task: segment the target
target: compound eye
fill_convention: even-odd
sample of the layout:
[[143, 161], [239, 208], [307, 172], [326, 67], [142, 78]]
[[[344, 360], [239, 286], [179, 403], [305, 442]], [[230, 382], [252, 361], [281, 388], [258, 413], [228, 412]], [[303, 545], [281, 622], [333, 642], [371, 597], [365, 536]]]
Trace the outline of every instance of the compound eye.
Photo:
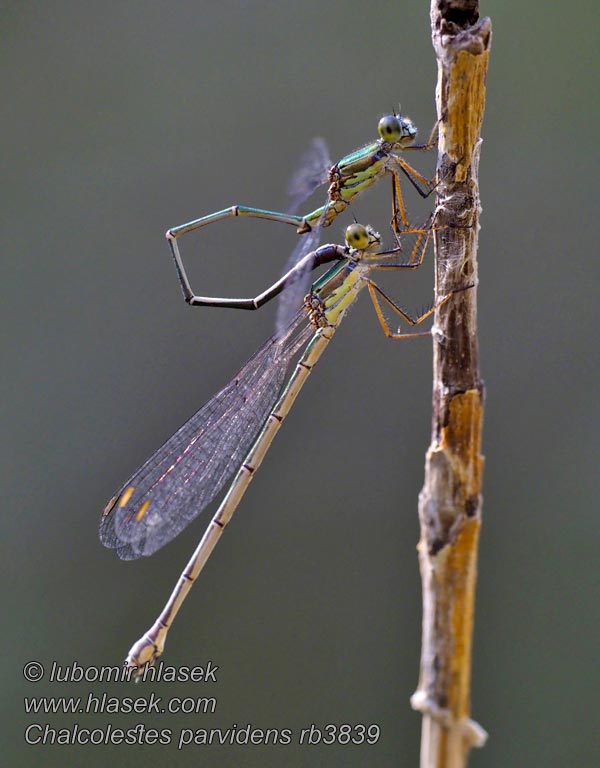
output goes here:
[[403, 134], [401, 121], [396, 115], [389, 115], [381, 118], [378, 124], [378, 132], [381, 138], [386, 142], [393, 143], [399, 140]]
[[367, 248], [370, 243], [369, 233], [366, 227], [358, 223], [354, 223], [347, 227], [345, 234], [345, 237], [347, 245], [356, 250], [361, 250]]

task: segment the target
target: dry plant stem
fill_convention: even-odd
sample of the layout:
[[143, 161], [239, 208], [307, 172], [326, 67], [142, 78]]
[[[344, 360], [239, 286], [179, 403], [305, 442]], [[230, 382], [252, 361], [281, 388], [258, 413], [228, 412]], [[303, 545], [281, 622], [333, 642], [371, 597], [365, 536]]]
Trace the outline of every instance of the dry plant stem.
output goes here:
[[[423, 715], [420, 768], [458, 768], [466, 765], [470, 748], [484, 744], [486, 732], [470, 718], [470, 681], [477, 550], [481, 518], [483, 459], [480, 453], [483, 406], [483, 384], [479, 373], [476, 316], [477, 291], [476, 287], [457, 293], [437, 311], [434, 327], [434, 375], [432, 440], [426, 456], [425, 479], [419, 502], [421, 536], [418, 548], [423, 590], [423, 634], [419, 685], [410, 702]], [[477, 284], [476, 258], [480, 208], [477, 175], [491, 29], [490, 19], [479, 19], [478, 3], [471, 0], [431, 0], [431, 16], [434, 47], [438, 61], [437, 112], [440, 120], [438, 208], [436, 224], [450, 227], [436, 232], [436, 300], [457, 288]]]

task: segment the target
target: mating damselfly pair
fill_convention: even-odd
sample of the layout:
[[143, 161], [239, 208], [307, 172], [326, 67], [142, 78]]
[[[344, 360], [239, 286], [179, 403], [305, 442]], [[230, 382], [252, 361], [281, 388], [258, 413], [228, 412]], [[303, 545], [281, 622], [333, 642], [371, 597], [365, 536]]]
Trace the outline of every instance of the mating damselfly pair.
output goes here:
[[[281, 425], [312, 370], [361, 290], [366, 287], [386, 336], [397, 340], [425, 334], [392, 331], [383, 310], [384, 306], [412, 326], [420, 324], [453, 295], [449, 294], [415, 318], [390, 298], [371, 278], [375, 270], [414, 270], [422, 264], [433, 228], [433, 216], [421, 227], [409, 227], [399, 183], [400, 175], [406, 175], [424, 197], [435, 187], [397, 155], [403, 149], [430, 149], [431, 140], [425, 145], [414, 145], [416, 131], [409, 119], [390, 114], [379, 122], [380, 140], [343, 158], [325, 174], [316, 159], [325, 164], [324, 144], [316, 143], [307, 169], [297, 175], [294, 192], [298, 198], [310, 195], [321, 182], [330, 181], [326, 203], [305, 217], [236, 205], [170, 230], [167, 234], [184, 298], [192, 305], [256, 309], [280, 295], [275, 334], [254, 354], [233, 379], [168, 440], [116, 493], [104, 510], [100, 524], [100, 540], [125, 560], [151, 555], [178, 535], [220, 492], [233, 475], [230, 486], [156, 622], [131, 649], [125, 662], [141, 670], [160, 656], [172, 622], [232, 516]], [[258, 296], [250, 299], [199, 296], [193, 293], [176, 243], [179, 236], [218, 220], [243, 215], [295, 225], [301, 238], [283, 277]], [[391, 250], [383, 250], [380, 236], [370, 227], [355, 223], [346, 228], [345, 245], [317, 245], [321, 228], [330, 225], [358, 194], [388, 173], [392, 176], [393, 228], [397, 241]], [[306, 291], [306, 283], [312, 271], [323, 265], [331, 265]], [[408, 259], [400, 241], [408, 234], [415, 239]], [[286, 382], [286, 372], [295, 358], [297, 364]]]

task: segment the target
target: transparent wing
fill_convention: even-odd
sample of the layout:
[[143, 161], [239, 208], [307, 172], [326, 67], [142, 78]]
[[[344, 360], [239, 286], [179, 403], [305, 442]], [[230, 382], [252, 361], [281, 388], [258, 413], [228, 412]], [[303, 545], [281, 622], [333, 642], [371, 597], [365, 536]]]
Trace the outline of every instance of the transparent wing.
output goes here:
[[301, 158], [299, 166], [290, 180], [288, 187], [289, 204], [287, 212], [296, 214], [300, 207], [318, 187], [327, 182], [329, 170], [332, 164], [325, 139], [318, 137], [313, 139], [309, 148]]
[[[296, 273], [287, 283], [278, 300], [276, 319], [276, 336], [284, 332], [290, 321], [298, 311], [309, 288], [311, 281], [312, 264], [308, 262], [305, 269]], [[317, 248], [321, 235], [321, 227], [315, 227], [309, 232], [298, 237], [298, 242], [288, 259], [282, 274], [286, 274], [306, 255]]]
[[115, 549], [121, 559], [134, 559], [152, 554], [174, 538], [213, 500], [242, 461], [263, 425], [281, 390], [290, 361], [312, 333], [304, 312], [299, 312], [289, 325], [286, 333], [269, 339], [226, 386], [207, 403], [160, 448], [154, 453], [120, 489], [107, 506], [100, 521], [99, 533], [101, 542], [107, 547]]
[[[323, 138], [314, 138], [309, 148], [302, 157], [298, 168], [292, 177], [288, 186], [288, 194], [290, 198], [288, 211], [295, 214], [304, 201], [320, 186], [327, 182], [331, 161], [326, 143]], [[305, 270], [295, 274], [288, 284], [279, 299], [276, 322], [276, 333], [282, 332], [296, 312], [308, 290], [311, 282], [311, 264], [307, 263]], [[286, 262], [282, 275], [286, 274], [305, 256], [318, 247], [321, 235], [321, 226], [316, 226], [308, 233], [301, 235], [297, 245]]]

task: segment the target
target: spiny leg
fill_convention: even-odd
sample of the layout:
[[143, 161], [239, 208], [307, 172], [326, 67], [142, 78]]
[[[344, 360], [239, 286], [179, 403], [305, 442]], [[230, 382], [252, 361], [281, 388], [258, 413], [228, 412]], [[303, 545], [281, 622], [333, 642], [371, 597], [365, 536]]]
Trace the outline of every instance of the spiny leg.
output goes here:
[[[392, 156], [393, 161], [397, 164], [399, 169], [406, 177], [422, 198], [425, 199], [434, 192], [442, 181], [451, 173], [458, 163], [451, 164], [443, 175], [439, 176], [436, 182], [436, 177], [429, 179], [423, 176], [404, 160], [397, 156]], [[419, 182], [426, 186], [426, 190], [422, 189]], [[406, 217], [404, 213], [402, 217], [403, 223]], [[390, 172], [395, 173], [391, 168]], [[397, 227], [397, 221], [395, 227]]]
[[[393, 159], [400, 169], [405, 175], [419, 194], [425, 199], [431, 194], [438, 185], [439, 181], [434, 184], [435, 178], [428, 179], [421, 174], [402, 158], [394, 154]], [[425, 185], [425, 190], [421, 188], [420, 184]]]
[[409, 146], [403, 148], [403, 150], [423, 150], [428, 151], [432, 149], [436, 146], [437, 142], [437, 134], [441, 120], [438, 118], [434, 123], [427, 141], [425, 144], [413, 144]]
[[[392, 265], [382, 265], [376, 264], [371, 268], [378, 269], [418, 268], [423, 262], [429, 241], [430, 233], [432, 232], [450, 228], [446, 225], [438, 227], [433, 226], [437, 215], [436, 213], [430, 215], [422, 227], [413, 228], [409, 227], [398, 232], [392, 228], [398, 246], [392, 250], [389, 255], [403, 251], [401, 237], [410, 234], [416, 234], [418, 235], [413, 246], [408, 262]], [[373, 258], [384, 255], [386, 254], [375, 254]]]
[[442, 306], [450, 299], [454, 292], [449, 294], [444, 297], [425, 312], [415, 318], [410, 315], [385, 294], [383, 290], [373, 282], [367, 279], [367, 287], [383, 332], [387, 337], [395, 340], [420, 336], [427, 336], [430, 332], [401, 333], [391, 331], [382, 310], [380, 302], [382, 298], [404, 321], [413, 326], [419, 325], [428, 318], [438, 309]]
[[[394, 235], [399, 247], [401, 248], [400, 236], [416, 230], [410, 228], [404, 204], [401, 188], [399, 171], [389, 169], [392, 176], [392, 219], [391, 224]], [[438, 186], [442, 179], [440, 178], [434, 185], [432, 180], [428, 180], [420, 174], [407, 163], [399, 157], [393, 156], [393, 161], [397, 163], [401, 172], [406, 176], [415, 188], [424, 199], [428, 197]], [[423, 191], [410, 173], [413, 173], [428, 187], [428, 191]], [[398, 219], [399, 216], [402, 223], [402, 227], [399, 226]]]
[[[399, 247], [401, 247], [399, 236], [401, 232], [406, 231], [409, 227], [405, 209], [401, 190], [399, 177], [397, 173], [392, 172], [392, 228]], [[403, 228], [399, 230], [398, 223], [398, 214], [402, 221]]]

